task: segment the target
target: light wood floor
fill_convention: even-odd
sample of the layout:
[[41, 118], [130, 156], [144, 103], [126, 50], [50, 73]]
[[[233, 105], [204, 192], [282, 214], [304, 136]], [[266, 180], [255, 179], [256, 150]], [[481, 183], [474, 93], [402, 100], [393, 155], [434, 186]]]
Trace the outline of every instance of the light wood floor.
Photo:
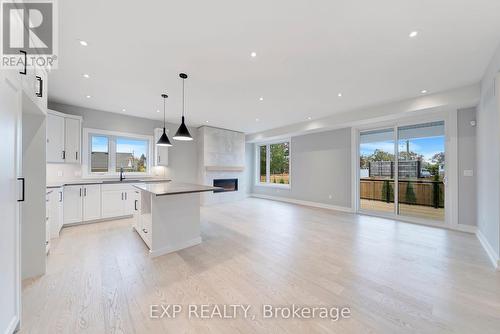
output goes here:
[[[48, 273], [41, 278], [24, 283], [21, 333], [311, 333], [500, 333], [500, 273], [494, 271], [476, 238], [470, 234], [364, 216], [311, 208], [267, 200], [250, 198], [243, 201], [202, 208], [202, 244], [179, 252], [152, 259], [148, 258], [146, 246], [130, 227], [131, 220], [112, 221], [63, 229], [60, 239], [54, 243], [48, 261]], [[256, 320], [187, 320], [186, 315], [176, 319], [149, 319], [149, 305], [162, 303], [199, 304], [251, 304]], [[326, 320], [263, 320], [259, 315], [262, 304], [289, 305], [293, 303], [304, 305], [350, 306], [353, 317], [337, 322]]]

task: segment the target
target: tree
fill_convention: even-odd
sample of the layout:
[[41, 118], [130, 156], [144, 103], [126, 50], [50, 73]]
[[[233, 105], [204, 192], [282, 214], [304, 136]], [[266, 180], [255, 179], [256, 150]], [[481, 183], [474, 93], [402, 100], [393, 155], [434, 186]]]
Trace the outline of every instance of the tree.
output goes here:
[[418, 154], [412, 151], [409, 152], [403, 151], [399, 153], [400, 159], [401, 160], [423, 160], [423, 155]]
[[408, 182], [407, 185], [405, 197], [406, 197], [406, 203], [411, 204], [416, 204], [416, 196], [414, 191], [413, 184], [412, 182]]
[[438, 164], [444, 164], [445, 160], [445, 154], [444, 152], [440, 152], [435, 154], [434, 154], [431, 159], [432, 162]]
[[283, 174], [288, 173], [289, 169], [289, 150], [288, 143], [281, 143], [279, 144], [274, 144], [270, 145], [271, 154], [270, 169], [270, 174]]
[[379, 149], [376, 149], [372, 155], [367, 159], [372, 162], [375, 161], [394, 161], [394, 154], [389, 153]]

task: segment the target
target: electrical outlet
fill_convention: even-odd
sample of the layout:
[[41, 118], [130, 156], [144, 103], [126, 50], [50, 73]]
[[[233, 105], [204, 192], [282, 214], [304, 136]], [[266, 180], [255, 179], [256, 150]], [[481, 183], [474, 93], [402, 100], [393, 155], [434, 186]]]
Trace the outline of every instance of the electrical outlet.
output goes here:
[[473, 170], [464, 170], [463, 173], [464, 176], [467, 177], [472, 177], [474, 175]]
[[63, 175], [63, 171], [59, 171], [61, 170], [57, 171], [57, 176], [59, 177], [63, 177], [64, 173]]

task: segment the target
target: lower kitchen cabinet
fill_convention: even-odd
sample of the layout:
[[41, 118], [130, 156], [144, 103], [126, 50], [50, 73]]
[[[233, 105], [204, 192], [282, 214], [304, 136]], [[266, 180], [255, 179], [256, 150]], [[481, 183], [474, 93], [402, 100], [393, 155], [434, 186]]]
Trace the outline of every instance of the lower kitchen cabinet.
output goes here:
[[54, 188], [50, 193], [48, 199], [47, 207], [49, 214], [50, 238], [57, 238], [62, 227], [63, 223], [63, 187], [58, 188]]
[[135, 191], [133, 185], [129, 184], [106, 184], [102, 186], [102, 218], [109, 218], [125, 216], [129, 216], [134, 214], [134, 197]]
[[101, 219], [101, 185], [97, 184], [93, 185], [64, 186], [64, 224], [72, 224], [87, 221]]

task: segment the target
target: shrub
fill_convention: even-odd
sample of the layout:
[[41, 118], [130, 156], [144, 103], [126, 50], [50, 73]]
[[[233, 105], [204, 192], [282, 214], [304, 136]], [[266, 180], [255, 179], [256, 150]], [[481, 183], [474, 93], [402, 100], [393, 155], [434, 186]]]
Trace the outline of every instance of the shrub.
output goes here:
[[406, 193], [406, 202], [409, 204], [416, 204], [417, 201], [412, 182], [408, 182], [407, 184]]

